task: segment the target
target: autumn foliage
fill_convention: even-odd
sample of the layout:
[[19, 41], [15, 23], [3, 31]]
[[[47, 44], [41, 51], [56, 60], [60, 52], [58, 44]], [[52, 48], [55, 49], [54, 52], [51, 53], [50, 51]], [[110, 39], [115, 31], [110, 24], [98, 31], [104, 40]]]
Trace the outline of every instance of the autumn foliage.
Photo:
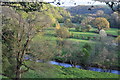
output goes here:
[[98, 30], [104, 29], [105, 30], [109, 29], [110, 25], [110, 23], [106, 20], [108, 19], [101, 17], [99, 17], [94, 20], [92, 21], [94, 22], [92, 22], [94, 26], [98, 28]]
[[56, 29], [56, 33], [57, 37], [63, 38], [67, 38], [71, 35], [70, 34], [69, 30], [65, 27], [60, 27], [62, 28]]

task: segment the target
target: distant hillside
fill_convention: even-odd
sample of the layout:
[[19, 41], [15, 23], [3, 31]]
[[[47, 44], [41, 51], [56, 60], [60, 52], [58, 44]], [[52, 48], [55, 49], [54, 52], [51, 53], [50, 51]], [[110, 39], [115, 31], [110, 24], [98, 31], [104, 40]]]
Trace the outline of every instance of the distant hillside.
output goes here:
[[103, 10], [105, 14], [111, 14], [112, 12], [112, 11], [109, 7], [105, 6], [98, 6], [98, 5], [93, 7], [91, 10], [87, 10], [92, 6], [81, 5], [79, 5], [77, 6], [68, 8], [67, 10], [72, 14], [70, 15], [83, 14], [94, 14], [99, 10]]
[[53, 20], [57, 20], [59, 22], [63, 22], [64, 20], [64, 18], [69, 17], [71, 16], [69, 11], [68, 11], [65, 9], [61, 7], [56, 7], [52, 5], [48, 4], [50, 5], [44, 5], [45, 10], [47, 8], [48, 9], [45, 13], [45, 14], [50, 16]]

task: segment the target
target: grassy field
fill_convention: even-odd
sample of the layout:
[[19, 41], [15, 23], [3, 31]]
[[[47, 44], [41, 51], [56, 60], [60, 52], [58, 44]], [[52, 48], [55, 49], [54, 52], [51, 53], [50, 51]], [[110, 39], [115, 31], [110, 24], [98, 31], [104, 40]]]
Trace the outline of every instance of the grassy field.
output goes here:
[[[28, 70], [30, 71], [25, 73], [21, 76], [24, 78], [116, 78], [120, 77], [120, 75], [112, 74], [113, 73], [99, 72], [91, 71], [79, 69], [77, 68], [69, 68], [71, 67], [67, 68], [60, 66], [54, 65], [50, 65], [42, 63], [35, 63], [33, 64], [37, 64], [37, 66], [44, 66], [42, 67], [47, 68], [45, 69], [40, 72], [39, 71], [39, 70], [36, 71], [32, 70]], [[27, 62], [28, 64], [32, 64], [33, 62]], [[49, 66], [46, 66], [47, 65]]]
[[[92, 40], [95, 36], [97, 40], [98, 36], [100, 35], [96, 33], [93, 31], [98, 30], [96, 28], [92, 28], [89, 32], [79, 32], [75, 31], [75, 28], [70, 28], [70, 30], [69, 30], [72, 35], [73, 33], [74, 37], [67, 38], [67, 40], [78, 41], [76, 42], [87, 43], [95, 43], [95, 41], [88, 40], [88, 39], [86, 38], [91, 37]], [[53, 40], [53, 41], [57, 39], [58, 38], [54, 36], [56, 35], [55, 32], [55, 28], [54, 27], [50, 27], [43, 30], [45, 30], [44, 36], [45, 35], [44, 37], [49, 40]], [[118, 29], [112, 28], [106, 31], [108, 34], [117, 35], [119, 35], [117, 33]], [[37, 38], [39, 39], [40, 38], [36, 37]], [[84, 37], [84, 38], [83, 39], [83, 37]]]
[[118, 36], [118, 29], [116, 28], [111, 28], [108, 30], [106, 30], [107, 34], [110, 34]]
[[[105, 33], [110, 34], [118, 36], [118, 30], [120, 29], [116, 28], [111, 28], [105, 31], [107, 32]], [[90, 31], [92, 32], [93, 31], [97, 30], [97, 28], [92, 28]], [[69, 29], [74, 32], [75, 32], [75, 29], [73, 28]], [[63, 26], [63, 23], [60, 23], [61, 26]], [[79, 26], [79, 24], [75, 23], [74, 24]]]
[[[92, 44], [92, 45], [97, 42], [94, 40], [94, 37], [97, 39], [99, 35], [100, 34], [93, 32], [98, 29], [94, 28], [93, 28], [88, 32], [79, 32], [75, 31], [75, 28], [71, 28], [69, 29], [70, 33], [74, 35], [74, 37], [67, 38], [66, 40], [74, 41], [75, 42], [79, 42], [81, 45], [82, 46], [86, 43]], [[49, 41], [56, 42], [56, 41], [58, 38], [56, 36], [55, 27], [47, 27], [49, 28], [45, 28], [44, 31], [43, 35], [45, 35], [43, 37], [39, 35], [37, 35], [34, 39], [34, 40], [38, 40], [37, 41], [44, 38], [44, 39]], [[106, 32], [113, 35], [119, 35], [117, 33], [118, 29], [112, 28], [106, 31]], [[91, 39], [88, 39], [88, 37], [91, 37]]]

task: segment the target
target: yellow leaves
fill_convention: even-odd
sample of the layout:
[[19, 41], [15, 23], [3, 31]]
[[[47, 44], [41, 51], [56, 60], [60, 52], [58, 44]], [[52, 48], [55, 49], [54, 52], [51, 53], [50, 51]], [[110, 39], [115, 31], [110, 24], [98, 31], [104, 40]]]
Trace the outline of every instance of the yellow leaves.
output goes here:
[[60, 29], [60, 24], [58, 22], [56, 25], [56, 29]]
[[94, 25], [98, 27], [100, 30], [100, 28], [104, 29], [108, 29], [110, 27], [110, 23], [108, 22], [106, 18], [100, 17], [98, 18], [96, 18], [94, 22]]

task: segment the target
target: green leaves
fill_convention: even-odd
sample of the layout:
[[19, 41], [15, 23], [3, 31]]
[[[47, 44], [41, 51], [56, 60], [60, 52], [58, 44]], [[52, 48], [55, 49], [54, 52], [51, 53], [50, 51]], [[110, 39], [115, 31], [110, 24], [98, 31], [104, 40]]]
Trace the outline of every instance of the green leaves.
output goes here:
[[63, 27], [59, 28], [61, 29], [56, 29], [56, 33], [57, 37], [63, 38], [67, 38], [71, 35], [70, 34], [67, 28]]

